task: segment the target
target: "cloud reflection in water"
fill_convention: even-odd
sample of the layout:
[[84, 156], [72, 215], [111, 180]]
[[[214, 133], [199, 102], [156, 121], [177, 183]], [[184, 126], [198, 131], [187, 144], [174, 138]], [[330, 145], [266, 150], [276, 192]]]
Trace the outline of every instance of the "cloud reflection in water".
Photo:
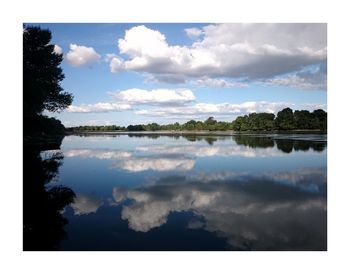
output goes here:
[[[113, 195], [118, 203], [127, 200], [131, 200], [131, 204], [123, 205], [122, 218], [128, 221], [129, 228], [141, 232], [147, 232], [166, 223], [169, 215], [173, 212], [191, 211], [199, 218], [189, 222], [188, 227], [192, 229], [204, 229], [211, 232], [215, 232], [218, 236], [226, 238], [233, 249], [266, 250], [326, 250], [327, 213], [326, 188], [326, 168], [297, 170], [293, 172], [269, 174], [259, 177], [228, 173], [216, 177], [212, 176], [211, 180], [202, 181], [203, 174], [197, 176], [176, 176], [160, 177], [153, 185], [129, 190], [118, 188], [113, 188]], [[319, 185], [319, 189], [308, 185]], [[314, 176], [315, 180], [308, 180]]]
[[80, 193], [76, 195], [76, 196], [73, 203], [69, 206], [71, 206], [73, 210], [75, 215], [84, 215], [92, 213], [95, 213], [98, 209], [103, 203], [102, 199], [99, 198], [94, 196]]

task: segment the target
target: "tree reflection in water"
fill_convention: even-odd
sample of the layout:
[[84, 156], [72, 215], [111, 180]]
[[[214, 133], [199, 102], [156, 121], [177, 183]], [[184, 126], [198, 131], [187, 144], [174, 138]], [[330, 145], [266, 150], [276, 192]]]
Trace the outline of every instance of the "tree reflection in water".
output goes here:
[[269, 137], [254, 136], [244, 135], [234, 135], [233, 138], [237, 145], [243, 145], [252, 148], [267, 148], [271, 147], [272, 148], [276, 145], [278, 150], [280, 150], [285, 153], [290, 153], [294, 150], [295, 151], [304, 151], [313, 150], [318, 152], [322, 152], [326, 148], [327, 144], [326, 141], [319, 141], [298, 139], [282, 138], [274, 138], [273, 136]]
[[23, 210], [24, 214], [23, 227], [24, 225], [23, 236], [23, 250], [54, 250], [58, 249], [61, 240], [65, 235], [64, 226], [68, 223], [67, 219], [62, 216], [63, 209], [73, 201], [75, 194], [70, 188], [62, 186], [56, 186], [50, 187], [46, 185], [57, 177], [59, 168], [62, 163], [63, 157], [62, 152], [46, 152], [43, 158], [40, 150], [35, 148], [31, 148], [24, 146], [24, 183], [23, 181], [24, 198]]

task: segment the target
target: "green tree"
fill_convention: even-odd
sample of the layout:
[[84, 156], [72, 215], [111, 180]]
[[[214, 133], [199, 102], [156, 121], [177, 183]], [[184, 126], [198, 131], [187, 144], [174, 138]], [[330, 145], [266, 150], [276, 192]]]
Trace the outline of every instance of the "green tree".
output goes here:
[[257, 116], [257, 126], [258, 130], [273, 130], [274, 126], [274, 122], [275, 116], [273, 113], [258, 113]]
[[239, 116], [233, 121], [232, 126], [233, 130], [239, 131], [243, 131], [248, 129], [248, 116], [246, 115], [244, 116]]
[[129, 125], [127, 128], [128, 131], [144, 131], [145, 129], [143, 125]]
[[205, 129], [208, 130], [216, 130], [216, 127], [215, 127], [217, 123], [217, 122], [213, 117], [209, 117], [206, 121], [205, 119], [204, 125], [205, 123]]
[[191, 120], [187, 122], [183, 125], [183, 128], [186, 130], [194, 130], [196, 127], [196, 122], [195, 120]]
[[146, 130], [152, 131], [156, 131], [161, 129], [160, 125], [156, 123], [150, 123], [152, 124], [148, 124], [146, 128]]
[[310, 112], [306, 110], [296, 110], [294, 113], [294, 117], [295, 127], [299, 129], [316, 129], [320, 128], [319, 122], [315, 114]]
[[325, 111], [321, 109], [316, 109], [318, 110], [314, 110], [313, 113], [318, 121], [319, 123], [319, 128], [323, 130], [326, 130], [327, 128], [327, 112], [325, 112]]
[[275, 120], [275, 127], [280, 130], [291, 130], [295, 128], [294, 119], [293, 110], [289, 108], [285, 108], [277, 113], [277, 116]]

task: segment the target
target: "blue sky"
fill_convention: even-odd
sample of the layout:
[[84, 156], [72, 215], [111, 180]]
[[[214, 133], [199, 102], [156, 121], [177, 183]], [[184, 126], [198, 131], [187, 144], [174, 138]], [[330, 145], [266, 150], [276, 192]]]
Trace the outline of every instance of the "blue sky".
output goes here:
[[131, 124], [155, 122], [162, 124], [193, 119], [203, 120], [212, 115], [219, 120], [232, 121], [236, 116], [254, 112], [276, 112], [287, 106], [296, 109], [308, 109], [327, 108], [327, 35], [325, 24], [167, 24], [145, 24], [141, 23], [129, 24], [33, 24], [52, 30], [52, 44], [58, 45], [55, 51], [64, 55], [62, 66], [65, 76], [61, 86], [75, 96], [71, 107], [60, 113], [46, 114], [59, 118], [66, 126], [115, 124], [125, 126]]

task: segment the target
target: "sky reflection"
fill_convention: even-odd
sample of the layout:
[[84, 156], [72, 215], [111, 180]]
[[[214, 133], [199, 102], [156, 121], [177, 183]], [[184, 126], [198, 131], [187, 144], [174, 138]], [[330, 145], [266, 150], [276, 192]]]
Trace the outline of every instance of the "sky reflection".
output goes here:
[[327, 250], [327, 146], [326, 137], [322, 135], [298, 135], [206, 136], [152, 136], [132, 134], [128, 135], [80, 137], [71, 135], [64, 139], [62, 149], [64, 160], [56, 183], [69, 186], [76, 194], [74, 201], [63, 213], [69, 221], [67, 228], [70, 239], [63, 242], [62, 249], [67, 250]]
[[[279, 173], [258, 177], [229, 174], [218, 174], [203, 182], [204, 175], [187, 177], [178, 176], [166, 177], [161, 177], [150, 186], [137, 188], [129, 190], [117, 187], [113, 189], [113, 197], [115, 197], [115, 204], [121, 203], [126, 200], [133, 201], [128, 205], [124, 205], [122, 211], [122, 219], [127, 220], [130, 228], [139, 232], [147, 232], [166, 223], [170, 213], [174, 212], [191, 211], [198, 217], [189, 222], [188, 227], [192, 229], [203, 229], [216, 233], [221, 237], [227, 238], [228, 243], [235, 249], [254, 249], [258, 250], [281, 249], [302, 249], [306, 248], [315, 249], [325, 249], [325, 242], [321, 240], [326, 236], [326, 217], [327, 205], [325, 193], [321, 190], [326, 187], [326, 176], [325, 169], [317, 170], [301, 170], [283, 174]], [[315, 173], [322, 180], [318, 181], [315, 177], [321, 191], [307, 191], [309, 181], [305, 178], [314, 178]], [[310, 181], [310, 185], [314, 185], [314, 181]], [[292, 174], [301, 174], [296, 177]]]

